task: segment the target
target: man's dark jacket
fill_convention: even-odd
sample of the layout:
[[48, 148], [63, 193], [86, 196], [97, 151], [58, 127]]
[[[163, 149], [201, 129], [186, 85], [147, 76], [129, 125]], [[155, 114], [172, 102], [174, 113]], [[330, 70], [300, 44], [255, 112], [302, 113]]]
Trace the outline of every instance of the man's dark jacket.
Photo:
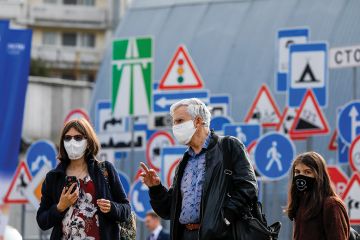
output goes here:
[[[223, 147], [222, 142], [224, 138], [218, 136], [212, 132], [212, 136], [207, 151], [206, 149], [205, 174], [201, 203], [201, 226], [199, 232], [199, 239], [209, 240], [214, 239], [231, 239], [231, 224], [228, 228], [224, 221], [224, 217], [233, 222], [239, 217], [246, 205], [257, 200], [257, 184], [254, 171], [244, 145], [237, 138], [229, 137], [224, 145], [227, 149], [228, 156], [231, 156], [229, 160], [232, 172], [231, 179], [231, 186], [227, 190], [226, 177], [223, 165]], [[172, 186], [168, 190], [162, 185], [151, 187], [149, 193], [153, 209], [160, 217], [171, 220], [170, 231], [171, 239], [176, 240], [180, 239], [184, 226], [179, 223], [179, 218], [182, 204], [181, 189], [181, 180], [190, 155], [185, 153], [177, 168]]]
[[[99, 227], [101, 240], [119, 240], [119, 228], [117, 222], [123, 222], [128, 220], [130, 216], [130, 206], [125, 194], [123, 188], [116, 171], [111, 163], [105, 161], [105, 165], [108, 173], [108, 182], [104, 177], [98, 165], [97, 160], [91, 159], [87, 160], [89, 174], [95, 186], [97, 200], [103, 198], [111, 201], [111, 210], [107, 213], [102, 213], [99, 208], [97, 212], [99, 219]], [[62, 190], [64, 186], [67, 164], [61, 162], [56, 168], [48, 173], [42, 186], [42, 196], [40, 206], [37, 212], [37, 220], [39, 227], [43, 230], [47, 230], [53, 227], [50, 239], [53, 240], [58, 240], [62, 238], [62, 222], [67, 210], [62, 213], [58, 212], [56, 205], [59, 201]]]

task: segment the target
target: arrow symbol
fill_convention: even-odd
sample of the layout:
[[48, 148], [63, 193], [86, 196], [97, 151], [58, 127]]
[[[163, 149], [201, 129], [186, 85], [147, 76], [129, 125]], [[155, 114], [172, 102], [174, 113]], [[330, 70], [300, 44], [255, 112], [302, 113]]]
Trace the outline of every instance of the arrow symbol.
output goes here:
[[170, 105], [179, 101], [179, 99], [173, 99], [169, 100], [165, 98], [167, 97], [162, 97], [156, 101], [156, 105], [162, 108], [164, 108], [169, 105]]
[[359, 126], [360, 128], [360, 121], [357, 121], [357, 117], [359, 116], [359, 112], [357, 110], [355, 106], [353, 106], [350, 111], [349, 114], [350, 119], [351, 117], [351, 141], [355, 139], [357, 135], [356, 131]]

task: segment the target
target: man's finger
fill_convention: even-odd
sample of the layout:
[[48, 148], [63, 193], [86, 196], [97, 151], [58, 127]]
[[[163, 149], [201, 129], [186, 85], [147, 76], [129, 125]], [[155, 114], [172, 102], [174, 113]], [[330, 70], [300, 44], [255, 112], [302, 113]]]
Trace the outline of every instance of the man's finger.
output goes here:
[[145, 172], [146, 173], [150, 172], [149, 171], [148, 167], [144, 164], [146, 163], [140, 162], [141, 169], [142, 168]]
[[156, 176], [157, 174], [155, 170], [154, 169], [150, 169], [149, 172], [151, 174]]

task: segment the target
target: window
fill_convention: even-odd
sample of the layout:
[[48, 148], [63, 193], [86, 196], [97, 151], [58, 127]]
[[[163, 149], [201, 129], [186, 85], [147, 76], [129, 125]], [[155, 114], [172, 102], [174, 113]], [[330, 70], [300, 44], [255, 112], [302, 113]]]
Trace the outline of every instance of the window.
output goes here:
[[76, 33], [63, 33], [62, 36], [62, 45], [64, 46], [68, 46], [75, 47], [77, 44], [77, 37]]
[[57, 37], [56, 32], [43, 32], [42, 39], [43, 46], [44, 45], [56, 45], [57, 43]]
[[87, 6], [94, 6], [95, 4], [95, 0], [79, 0], [79, 4]]
[[95, 34], [89, 33], [85, 33], [81, 35], [81, 47], [92, 48], [96, 47], [95, 46]]
[[56, 4], [57, 2], [57, 0], [44, 0], [44, 3], [49, 4]]
[[[68, 5], [79, 5], [90, 6], [94, 6], [95, 4], [95, 0], [63, 0], [63, 4]], [[46, 0], [49, 1], [57, 1], [55, 0]]]
[[63, 0], [63, 3], [66, 5], [77, 5], [77, 0]]
[[73, 73], [65, 72], [66, 73], [61, 73], [61, 77], [62, 79], [71, 80], [76, 80], [76, 78], [74, 74]]

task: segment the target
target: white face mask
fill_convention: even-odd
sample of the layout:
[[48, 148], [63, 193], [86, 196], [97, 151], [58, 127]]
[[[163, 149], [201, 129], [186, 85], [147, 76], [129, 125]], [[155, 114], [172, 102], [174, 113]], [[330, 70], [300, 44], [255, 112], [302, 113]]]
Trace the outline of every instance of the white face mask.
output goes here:
[[76, 140], [72, 138], [69, 142], [64, 141], [64, 146], [69, 158], [69, 159], [74, 160], [81, 159], [79, 158], [83, 157], [87, 146], [87, 141], [88, 140], [84, 139], [80, 141], [76, 141]]
[[196, 129], [192, 120], [190, 120], [183, 123], [176, 125], [174, 125], [172, 129], [175, 137], [180, 144], [184, 144], [185, 145], [189, 143], [193, 136], [196, 131]]

